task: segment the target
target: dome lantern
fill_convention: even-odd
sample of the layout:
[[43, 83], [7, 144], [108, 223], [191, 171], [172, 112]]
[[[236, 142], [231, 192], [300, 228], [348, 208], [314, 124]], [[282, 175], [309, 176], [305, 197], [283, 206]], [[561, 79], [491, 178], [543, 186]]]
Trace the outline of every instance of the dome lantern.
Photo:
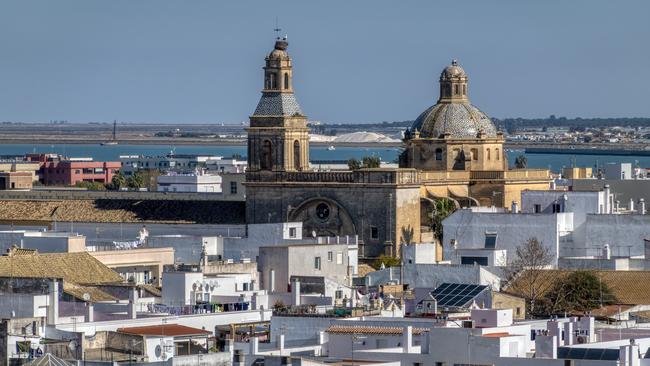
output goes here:
[[469, 100], [467, 96], [467, 84], [468, 78], [463, 68], [459, 65], [457, 60], [451, 60], [451, 65], [447, 66], [441, 73], [439, 81], [440, 85], [440, 94], [439, 103], [452, 103], [456, 102], [465, 103], [469, 103]]

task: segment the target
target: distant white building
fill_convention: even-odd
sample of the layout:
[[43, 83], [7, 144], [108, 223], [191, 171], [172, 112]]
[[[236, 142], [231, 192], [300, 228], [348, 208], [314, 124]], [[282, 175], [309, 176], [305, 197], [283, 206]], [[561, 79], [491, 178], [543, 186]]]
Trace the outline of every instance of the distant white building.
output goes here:
[[124, 175], [129, 176], [140, 170], [155, 169], [166, 172], [190, 173], [199, 168], [208, 170], [217, 173], [244, 173], [248, 162], [234, 158], [225, 158], [221, 156], [198, 155], [188, 154], [177, 154], [171, 153], [163, 156], [124, 155], [120, 155], [119, 159], [122, 165], [120, 170]]
[[634, 178], [632, 174], [633, 170], [632, 169], [632, 163], [608, 163], [603, 166], [603, 173], [605, 179], [623, 180], [632, 179]]
[[166, 175], [157, 176], [157, 191], [162, 192], [190, 192], [213, 193], [222, 193], [222, 177], [218, 175], [205, 174], [202, 170], [198, 172], [185, 174], [177, 173], [170, 173]]
[[57, 253], [82, 252], [86, 250], [86, 240], [85, 236], [74, 233], [25, 230], [12, 230], [10, 231], [0, 231], [0, 252], [4, 253], [10, 248], [15, 245], [16, 247], [23, 248], [35, 249], [42, 253]]

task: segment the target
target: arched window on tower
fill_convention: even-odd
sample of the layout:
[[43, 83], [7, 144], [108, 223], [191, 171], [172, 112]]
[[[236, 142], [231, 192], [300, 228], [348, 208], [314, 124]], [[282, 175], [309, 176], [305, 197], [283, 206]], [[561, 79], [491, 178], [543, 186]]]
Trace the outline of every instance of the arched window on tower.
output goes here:
[[459, 85], [456, 84], [455, 87], [455, 95], [459, 95]]
[[435, 151], [435, 159], [438, 161], [442, 160], [442, 154], [443, 150], [441, 148], [437, 148]]
[[265, 139], [262, 145], [262, 151], [260, 164], [260, 168], [263, 170], [271, 170], [272, 168], [273, 162], [272, 145], [271, 141]]
[[487, 160], [490, 160], [491, 159], [491, 155], [489, 147], [486, 152], [487, 152]]
[[269, 76], [269, 89], [276, 89], [277, 87], [277, 81], [276, 74], [274, 73], [270, 73]]
[[285, 90], [288, 89], [289, 89], [289, 75], [288, 73], [284, 73], [284, 84], [283, 86]]
[[500, 160], [500, 152], [498, 148], [495, 149], [495, 154], [496, 160]]
[[301, 164], [301, 154], [300, 143], [297, 139], [296, 141], [295, 139], [293, 148], [294, 150], [294, 166], [296, 170], [300, 170], [302, 169]]
[[451, 85], [447, 84], [445, 87], [445, 95], [446, 97], [450, 97], [451, 95]]
[[463, 85], [463, 89], [462, 87], [463, 91], [463, 95], [466, 95], [466, 85]]

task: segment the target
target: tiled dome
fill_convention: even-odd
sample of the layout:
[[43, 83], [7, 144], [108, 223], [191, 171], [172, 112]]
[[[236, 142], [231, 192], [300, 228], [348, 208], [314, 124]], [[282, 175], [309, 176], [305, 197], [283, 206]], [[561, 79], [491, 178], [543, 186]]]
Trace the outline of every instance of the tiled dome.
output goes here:
[[487, 136], [496, 137], [497, 132], [496, 128], [490, 118], [477, 108], [469, 103], [439, 103], [424, 111], [415, 121], [412, 127], [413, 132], [416, 128], [420, 133], [420, 137], [433, 138], [438, 138], [445, 134], [449, 134], [453, 137], [458, 138], [472, 138], [476, 137], [479, 131], [483, 131]]

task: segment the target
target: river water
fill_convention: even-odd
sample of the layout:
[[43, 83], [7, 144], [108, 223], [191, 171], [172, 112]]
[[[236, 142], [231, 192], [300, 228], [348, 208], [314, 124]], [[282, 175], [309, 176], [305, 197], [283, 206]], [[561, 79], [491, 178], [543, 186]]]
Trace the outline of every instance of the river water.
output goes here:
[[[194, 154], [228, 156], [235, 154], [246, 155], [246, 146], [229, 146], [181, 145], [173, 147], [169, 145], [116, 145], [102, 146], [94, 144], [0, 144], [0, 155], [22, 155], [26, 153], [56, 153], [72, 157], [90, 157], [99, 161], [116, 161], [120, 155], [147, 155], [151, 156], [164, 155], [173, 151], [177, 154]], [[520, 151], [509, 151], [507, 155], [511, 166], [518, 155], [526, 155], [529, 168], [549, 168], [557, 173], [563, 166], [584, 166], [593, 167], [612, 162], [627, 162], [644, 167], [650, 167], [650, 156], [620, 156], [599, 154], [589, 155], [554, 154], [542, 154], [524, 153]], [[310, 160], [346, 160], [352, 158], [360, 159], [365, 156], [379, 156], [384, 161], [395, 162], [401, 148], [391, 147], [338, 147], [331, 151], [323, 146], [312, 146], [310, 150]]]

